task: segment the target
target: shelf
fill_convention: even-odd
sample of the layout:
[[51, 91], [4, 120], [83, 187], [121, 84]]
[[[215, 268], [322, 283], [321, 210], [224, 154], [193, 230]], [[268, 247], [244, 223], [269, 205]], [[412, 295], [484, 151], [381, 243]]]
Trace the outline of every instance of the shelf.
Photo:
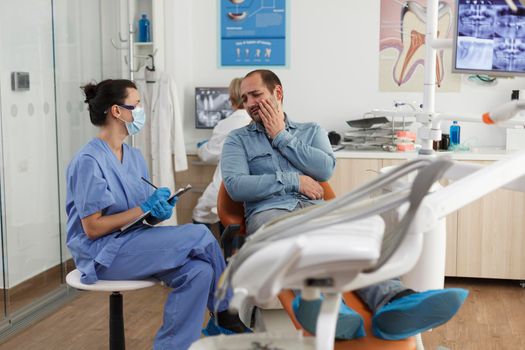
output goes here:
[[153, 46], [154, 44], [154, 42], [135, 42], [134, 45], [137, 46], [142, 47], [146, 47]]

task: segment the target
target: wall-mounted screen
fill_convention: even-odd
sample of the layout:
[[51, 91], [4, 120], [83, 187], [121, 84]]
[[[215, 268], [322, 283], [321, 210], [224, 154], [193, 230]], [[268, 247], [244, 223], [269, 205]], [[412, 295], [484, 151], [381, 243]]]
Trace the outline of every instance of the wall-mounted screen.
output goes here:
[[232, 112], [232, 108], [229, 96], [229, 89], [226, 87], [197, 87], [195, 90], [195, 124], [196, 128], [213, 128], [221, 120], [229, 116]]
[[512, 11], [504, 0], [457, 0], [456, 33], [454, 45], [454, 64], [453, 71], [460, 73], [475, 74], [504, 75], [514, 75], [525, 74], [525, 8], [519, 6], [517, 12]]

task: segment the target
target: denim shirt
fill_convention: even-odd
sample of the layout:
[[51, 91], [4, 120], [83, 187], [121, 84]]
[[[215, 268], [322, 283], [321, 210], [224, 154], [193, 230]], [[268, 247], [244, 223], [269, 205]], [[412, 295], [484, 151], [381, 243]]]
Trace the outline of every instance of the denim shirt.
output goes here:
[[272, 141], [267, 135], [262, 124], [253, 122], [242, 128], [232, 131], [228, 136], [224, 144], [221, 159], [221, 170], [225, 186], [231, 198], [236, 201], [244, 202], [246, 220], [255, 213], [271, 209], [282, 209], [293, 210], [300, 201], [307, 201], [316, 202], [299, 193], [299, 175], [307, 175], [318, 181], [327, 181], [332, 175], [335, 165], [335, 158], [326, 131], [316, 123], [294, 123], [286, 117], [285, 121], [286, 127]]

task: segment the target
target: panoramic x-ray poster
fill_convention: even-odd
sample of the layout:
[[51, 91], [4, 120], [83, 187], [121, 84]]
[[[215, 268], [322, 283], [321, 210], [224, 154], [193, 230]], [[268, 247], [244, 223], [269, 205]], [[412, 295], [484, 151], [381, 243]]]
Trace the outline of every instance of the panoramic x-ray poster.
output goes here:
[[[426, 0], [411, 0], [407, 1], [389, 0], [381, 0], [380, 27], [380, 38], [379, 83], [380, 91], [422, 92], [424, 80], [425, 36], [426, 26]], [[453, 49], [437, 50], [436, 79], [437, 91], [456, 92], [460, 90], [460, 75], [451, 73]], [[452, 38], [454, 30], [455, 5], [453, 0], [440, 1], [438, 28], [438, 38]]]

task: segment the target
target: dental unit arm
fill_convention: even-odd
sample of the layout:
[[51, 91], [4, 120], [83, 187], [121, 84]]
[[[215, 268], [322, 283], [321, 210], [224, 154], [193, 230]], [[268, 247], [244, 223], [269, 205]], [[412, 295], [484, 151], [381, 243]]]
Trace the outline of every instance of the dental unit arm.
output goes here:
[[[486, 124], [503, 124], [516, 116], [517, 114], [525, 109], [525, 100], [512, 100], [501, 105], [495, 108], [491, 111], [483, 114], [482, 117], [482, 121]], [[518, 125], [524, 126], [523, 120], [522, 122], [518, 122], [517, 121]]]
[[442, 120], [453, 120], [479, 123], [480, 121], [491, 126], [495, 124], [501, 127], [506, 127], [510, 128], [519, 127], [525, 127], [525, 120], [511, 120], [520, 115], [525, 109], [525, 100], [512, 100], [494, 108], [490, 111], [483, 114], [482, 115], [480, 120], [479, 116], [457, 116], [438, 113], [433, 113], [435, 114], [428, 119], [431, 120], [431, 131], [433, 132], [433, 136], [439, 134], [439, 139], [433, 138], [433, 140], [441, 140], [441, 130], [440, 125]]

